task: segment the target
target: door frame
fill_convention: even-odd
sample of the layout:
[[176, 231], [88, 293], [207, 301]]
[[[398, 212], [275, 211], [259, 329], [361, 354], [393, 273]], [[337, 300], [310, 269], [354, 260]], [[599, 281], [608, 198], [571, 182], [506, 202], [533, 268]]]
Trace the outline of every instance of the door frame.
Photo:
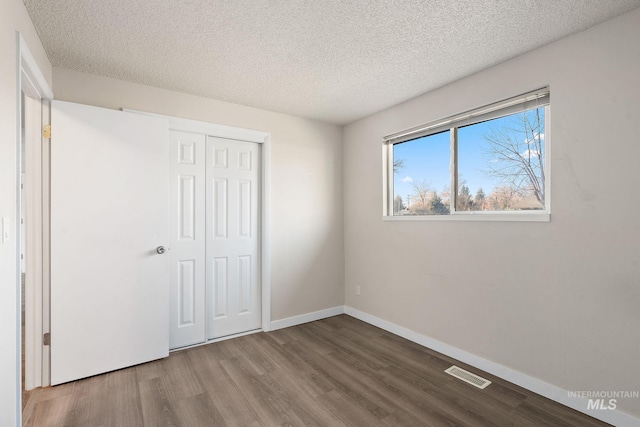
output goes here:
[[[40, 228], [26, 244], [27, 248], [31, 245], [32, 259], [27, 266], [33, 278], [30, 289], [25, 294], [25, 309], [33, 314], [32, 325], [25, 330], [25, 352], [29, 352], [32, 363], [24, 367], [29, 370], [32, 380], [29, 385], [35, 387], [49, 385], [49, 368], [48, 347], [43, 344], [43, 335], [49, 328], [49, 309], [48, 300], [49, 273], [48, 269], [49, 251], [49, 178], [49, 140], [41, 137], [41, 150], [36, 159], [25, 159], [28, 163], [24, 168], [33, 170], [39, 182], [32, 190], [27, 187], [26, 191], [36, 191], [29, 196], [38, 202], [36, 208], [28, 208], [35, 223], [39, 224]], [[22, 320], [21, 264], [20, 256], [22, 252], [22, 231], [19, 225], [22, 211], [22, 196], [20, 187], [22, 167], [22, 132], [23, 124], [29, 125], [32, 132], [42, 135], [43, 126], [50, 123], [49, 107], [54, 95], [21, 33], [16, 31], [16, 71], [17, 81], [16, 104], [17, 108], [16, 139], [16, 227], [15, 240], [16, 262], [17, 316], [16, 320], [17, 354], [18, 365], [16, 390], [18, 419], [21, 424], [22, 416], [22, 380], [21, 376], [22, 362], [21, 354], [22, 350], [21, 326]], [[22, 114], [23, 107], [22, 92], [41, 103], [41, 120], [26, 121], [27, 111], [24, 118]]]
[[[260, 227], [261, 231], [260, 256], [261, 302], [261, 329], [266, 332], [271, 331], [271, 257], [270, 224], [270, 150], [271, 134], [266, 132], [176, 117], [130, 109], [124, 109], [122, 111], [162, 118], [169, 122], [169, 130], [179, 131], [200, 134], [207, 136], [257, 143], [262, 145], [261, 162]], [[216, 341], [216, 340], [205, 340], [204, 344]]]

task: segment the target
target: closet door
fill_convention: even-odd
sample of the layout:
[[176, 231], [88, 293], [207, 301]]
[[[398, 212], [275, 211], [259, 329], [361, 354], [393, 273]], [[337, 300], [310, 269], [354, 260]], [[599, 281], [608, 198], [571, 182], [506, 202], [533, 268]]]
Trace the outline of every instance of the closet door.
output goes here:
[[170, 348], [173, 349], [204, 342], [206, 340], [205, 331], [205, 161], [206, 136], [202, 135], [177, 131], [170, 131], [170, 211], [169, 215], [170, 227], [169, 259], [170, 265]]
[[211, 137], [207, 137], [206, 191], [206, 269], [208, 338], [212, 339], [233, 334], [261, 328], [261, 314], [259, 214], [260, 210], [260, 144]]

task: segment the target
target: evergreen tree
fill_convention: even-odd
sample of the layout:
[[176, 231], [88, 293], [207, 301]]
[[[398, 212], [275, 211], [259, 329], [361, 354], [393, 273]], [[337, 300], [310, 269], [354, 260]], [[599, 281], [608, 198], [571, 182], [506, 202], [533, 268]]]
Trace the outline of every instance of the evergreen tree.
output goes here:
[[484, 206], [486, 198], [484, 191], [480, 188], [479, 188], [475, 196], [473, 204], [474, 204], [474, 210], [484, 210]]
[[470, 192], [469, 187], [464, 184], [462, 184], [459, 189], [456, 201], [456, 209], [459, 211], [468, 211], [472, 209], [473, 200]]
[[449, 207], [443, 204], [441, 197], [434, 191], [433, 191], [431, 195], [430, 205], [429, 207], [430, 213], [439, 215], [444, 214], [449, 214]]

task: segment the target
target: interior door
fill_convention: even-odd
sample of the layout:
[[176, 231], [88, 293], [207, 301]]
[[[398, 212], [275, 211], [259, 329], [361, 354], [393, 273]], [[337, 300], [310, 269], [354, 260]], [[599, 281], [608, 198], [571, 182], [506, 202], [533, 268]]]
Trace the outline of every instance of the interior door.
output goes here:
[[170, 179], [169, 183], [170, 201], [170, 245], [171, 249], [168, 253], [170, 266], [170, 348], [177, 348], [204, 342], [206, 338], [205, 331], [205, 178], [205, 135], [171, 130], [170, 135]]
[[168, 244], [168, 126], [163, 120], [135, 114], [58, 101], [52, 102], [51, 178], [51, 381], [54, 385], [168, 356], [169, 326], [168, 257], [157, 252], [157, 247]]
[[260, 204], [260, 144], [212, 137], [207, 137], [206, 192], [206, 213], [207, 217], [206, 236], [206, 263], [208, 338], [210, 339], [261, 328], [260, 254], [259, 248], [260, 240], [259, 220]]

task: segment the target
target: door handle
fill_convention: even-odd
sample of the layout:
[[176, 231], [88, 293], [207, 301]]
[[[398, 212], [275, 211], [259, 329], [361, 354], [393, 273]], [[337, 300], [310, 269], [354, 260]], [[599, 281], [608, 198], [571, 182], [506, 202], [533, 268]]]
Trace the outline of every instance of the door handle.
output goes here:
[[156, 248], [156, 252], [159, 254], [164, 254], [166, 250], [164, 246], [159, 246]]

